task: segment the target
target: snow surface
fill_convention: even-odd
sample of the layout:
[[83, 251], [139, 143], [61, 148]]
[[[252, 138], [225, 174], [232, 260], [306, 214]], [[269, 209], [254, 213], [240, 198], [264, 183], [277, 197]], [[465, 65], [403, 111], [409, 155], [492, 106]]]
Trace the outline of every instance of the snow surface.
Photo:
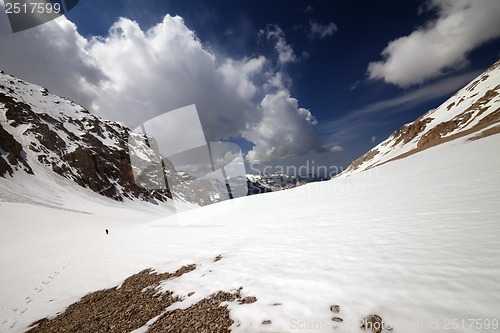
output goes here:
[[[500, 187], [500, 155], [492, 153], [498, 151], [500, 134], [471, 142], [458, 139], [364, 172], [326, 182], [314, 183], [289, 190], [241, 198], [173, 214], [171, 208], [136, 202], [117, 203], [65, 182], [61, 176], [37, 173], [38, 184], [27, 175], [13, 179], [0, 179], [0, 268], [0, 332], [23, 332], [34, 320], [54, 315], [89, 292], [118, 285], [128, 276], [149, 267], [162, 271], [173, 271], [185, 264], [195, 263], [199, 266], [193, 271], [173, 280], [166, 281], [162, 287], [184, 296], [193, 291], [194, 295], [171, 308], [184, 307], [219, 290], [232, 290], [243, 286], [243, 295], [257, 296], [258, 302], [248, 304], [229, 303], [234, 332], [362, 332], [358, 322], [368, 314], [378, 314], [397, 332], [483, 332], [473, 320], [500, 320]], [[340, 314], [334, 314], [329, 309], [332, 304], [340, 304]], [[345, 320], [339, 324], [331, 321], [333, 315]], [[462, 320], [455, 329], [450, 325], [453, 319]], [[272, 320], [272, 325], [262, 325], [262, 320]], [[224, 256], [220, 261], [214, 262], [216, 255]], [[110, 235], [105, 235], [104, 228], [110, 229]]]

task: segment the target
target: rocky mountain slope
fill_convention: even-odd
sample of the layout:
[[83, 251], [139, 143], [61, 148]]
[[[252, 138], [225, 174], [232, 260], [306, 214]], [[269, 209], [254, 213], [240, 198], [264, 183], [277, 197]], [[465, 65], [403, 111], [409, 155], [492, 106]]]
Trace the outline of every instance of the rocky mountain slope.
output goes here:
[[466, 137], [468, 141], [500, 133], [500, 60], [437, 108], [431, 110], [413, 122], [404, 125], [393, 133], [385, 140], [352, 163], [342, 175], [347, 175], [370, 169], [394, 160], [403, 158], [443, 143]]
[[165, 201], [171, 197], [201, 205], [217, 202], [221, 197], [217, 187], [169, 168], [168, 178], [182, 188], [181, 194], [171, 193], [168, 187], [162, 190], [152, 190], [141, 187], [130, 161], [130, 153], [136, 158], [147, 158], [139, 150], [129, 146], [129, 136], [134, 134], [127, 128], [118, 123], [105, 120], [89, 113], [86, 109], [65, 98], [49, 93], [46, 89], [0, 72], [0, 177], [16, 177], [16, 173], [26, 173], [36, 178], [33, 166], [37, 164], [49, 169], [55, 173], [106, 197], [119, 201], [126, 199], [149, 201]]

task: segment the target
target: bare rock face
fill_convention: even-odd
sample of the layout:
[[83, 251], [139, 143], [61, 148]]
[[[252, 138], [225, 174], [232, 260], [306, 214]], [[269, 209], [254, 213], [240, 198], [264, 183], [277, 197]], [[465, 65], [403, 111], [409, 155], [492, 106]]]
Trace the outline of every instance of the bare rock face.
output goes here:
[[[26, 160], [25, 153], [21, 144], [15, 139], [13, 135], [8, 132], [0, 125], [0, 176], [4, 177], [7, 172], [12, 176], [13, 172], [18, 167], [30, 174], [34, 174]], [[0, 103], [6, 103], [7, 107], [16, 108], [5, 94], [0, 93]]]
[[428, 118], [420, 117], [414, 123], [404, 125], [396, 131], [394, 133], [395, 141], [394, 146], [401, 143], [405, 144], [411, 141], [419, 135], [426, 127], [429, 122], [432, 121], [432, 118]]
[[[0, 176], [4, 176], [8, 172], [12, 177], [13, 171], [12, 165], [17, 165], [21, 164], [24, 168], [25, 171], [32, 174], [33, 173], [30, 167], [26, 162], [22, 155], [23, 151], [22, 145], [17, 141], [14, 138], [11, 134], [7, 132], [0, 126], [0, 148], [1, 152], [0, 163]], [[6, 159], [3, 157], [6, 156]]]
[[10, 165], [6, 161], [3, 157], [0, 157], [0, 175], [3, 176], [7, 173], [9, 173], [11, 176], [13, 172], [13, 171]]
[[347, 171], [355, 170], [359, 168], [363, 163], [371, 161], [372, 158], [378, 154], [379, 154], [379, 150], [377, 149], [373, 149], [369, 151], [369, 152], [355, 160], [346, 170]]
[[494, 89], [486, 91], [486, 93], [463, 112], [459, 114], [452, 119], [439, 124], [430, 130], [421, 137], [417, 144], [417, 148], [421, 149], [425, 149], [439, 144], [448, 141], [447, 136], [453, 137], [453, 132], [463, 127], [476, 118], [480, 119], [477, 124], [467, 131], [464, 131], [460, 136], [466, 135], [473, 132], [477, 132], [486, 127], [492, 124], [500, 122], [500, 109], [498, 108], [483, 118], [480, 118], [489, 107], [484, 106], [500, 93], [500, 85], [497, 85]]

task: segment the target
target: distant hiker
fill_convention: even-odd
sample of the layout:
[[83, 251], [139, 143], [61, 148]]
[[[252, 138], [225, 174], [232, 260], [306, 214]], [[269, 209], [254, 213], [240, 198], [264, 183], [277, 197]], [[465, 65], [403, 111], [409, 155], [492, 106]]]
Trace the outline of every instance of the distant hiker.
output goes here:
[[108, 236], [109, 232], [108, 229], [106, 229], [106, 233]]

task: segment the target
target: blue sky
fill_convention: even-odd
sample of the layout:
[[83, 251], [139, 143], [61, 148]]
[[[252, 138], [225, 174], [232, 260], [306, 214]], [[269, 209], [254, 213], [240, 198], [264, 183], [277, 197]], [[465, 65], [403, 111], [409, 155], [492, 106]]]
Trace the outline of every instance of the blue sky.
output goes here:
[[[64, 25], [63, 18], [22, 34], [0, 34], [0, 41], [21, 46], [0, 57], [0, 67], [13, 74], [42, 85], [73, 99], [104, 117], [132, 126], [157, 113], [146, 111], [141, 119], [111, 109], [122, 101], [107, 104], [103, 100], [138, 92], [136, 100], [143, 98], [144, 110], [155, 107], [153, 91], [165, 81], [164, 99], [175, 100], [169, 107], [179, 107], [191, 99], [196, 103], [209, 139], [216, 140], [221, 138], [238, 143], [249, 161], [263, 165], [300, 165], [313, 160], [318, 165], [345, 166], [384, 139], [393, 131], [441, 103], [500, 57], [500, 28], [496, 18], [500, 16], [500, 7], [497, 0], [369, 1], [166, 1], [155, 0], [135, 1], [83, 0], [67, 15], [67, 19], [75, 24], [74, 28]], [[19, 56], [38, 30], [52, 36], [58, 34], [68, 43], [64, 49], [56, 45], [45, 56], [50, 59], [74, 48], [72, 55], [83, 63], [61, 65], [86, 87], [78, 91], [69, 89], [63, 80], [53, 80], [59, 75], [44, 68], [29, 70], [29, 66], [35, 66], [32, 58]], [[167, 67], [176, 65], [172, 55], [154, 66], [140, 67], [140, 48], [158, 48], [156, 57], [177, 52], [183, 69], [178, 73]], [[204, 84], [191, 95], [179, 98], [193, 83], [175, 85], [174, 74], [191, 76]], [[166, 36], [173, 33], [178, 39], [194, 39], [196, 45], [182, 44], [178, 50], [170, 39], [160, 39], [159, 25]], [[237, 94], [239, 98], [227, 97], [227, 103], [217, 103], [206, 98], [225, 99], [228, 94]], [[219, 82], [229, 83], [237, 89], [232, 92], [227, 86], [217, 89]], [[205, 66], [213, 66], [214, 75], [205, 73]], [[120, 110], [133, 103], [129, 100]], [[133, 81], [144, 81], [134, 87]], [[155, 105], [166, 105], [164, 100]]]

